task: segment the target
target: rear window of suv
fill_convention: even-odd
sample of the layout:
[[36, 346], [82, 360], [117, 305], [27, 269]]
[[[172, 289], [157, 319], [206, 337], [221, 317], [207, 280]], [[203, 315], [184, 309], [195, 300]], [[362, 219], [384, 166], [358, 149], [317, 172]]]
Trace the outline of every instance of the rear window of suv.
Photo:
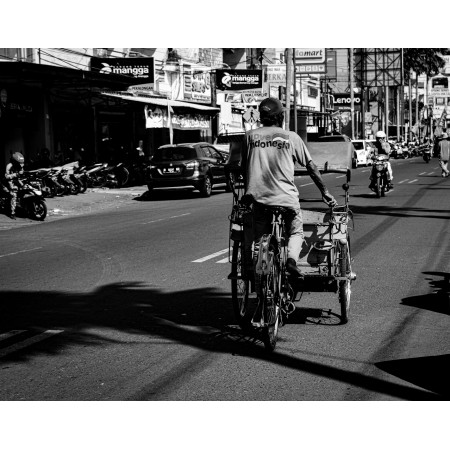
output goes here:
[[167, 148], [161, 148], [157, 149], [154, 156], [154, 160], [165, 161], [169, 161], [186, 160], [193, 159], [197, 158], [197, 153], [194, 148], [184, 147], [169, 147]]

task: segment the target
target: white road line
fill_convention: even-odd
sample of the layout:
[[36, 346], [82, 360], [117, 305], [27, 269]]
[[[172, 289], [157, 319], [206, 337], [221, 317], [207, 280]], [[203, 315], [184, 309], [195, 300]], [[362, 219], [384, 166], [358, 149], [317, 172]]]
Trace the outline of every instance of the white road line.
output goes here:
[[414, 180], [408, 182], [408, 184], [414, 183], [414, 182], [418, 181], [418, 179], [414, 179]]
[[29, 346], [63, 332], [65, 330], [46, 330], [46, 331], [37, 335], [33, 337], [17, 343], [13, 345], [0, 350], [0, 358], [5, 356], [11, 353], [22, 349]]
[[0, 254], [0, 258], [4, 257], [9, 256], [15, 255], [21, 253], [33, 251], [39, 249], [43, 248], [41, 247], [36, 247], [38, 248], [27, 249], [29, 250], [24, 250], [12, 253], [1, 255]]
[[218, 261], [215, 263], [227, 263], [229, 262], [229, 258], [228, 257], [226, 258]]
[[306, 184], [300, 185], [300, 187], [309, 186], [307, 185], [311, 185], [314, 183], [310, 182], [312, 183], [308, 183]]
[[346, 176], [347, 175], [341, 175], [339, 176], [335, 177], [337, 178], [342, 178]]
[[147, 224], [154, 223], [170, 219], [177, 218], [189, 215], [192, 213], [186, 213], [184, 214], [183, 214], [175, 216], [170, 216], [172, 217], [158, 219], [151, 221], [143, 223], [140, 224]]
[[433, 172], [428, 173], [428, 175], [432, 175], [436, 172], [433, 171]]
[[401, 184], [409, 180], [410, 179], [406, 179], [404, 180], [403, 180], [397, 183], [397, 184]]
[[0, 341], [2, 341], [19, 334], [26, 332], [26, 330], [12, 330], [6, 333], [0, 334]]
[[427, 174], [425, 173], [427, 172], [423, 172], [418, 174], [419, 176]]
[[229, 251], [229, 249], [227, 248], [225, 249], [220, 251], [202, 258], [192, 261], [193, 262], [199, 263], [213, 258], [217, 256], [219, 256]]
[[363, 170], [360, 172], [369, 172], [369, 169], [365, 169], [367, 170]]

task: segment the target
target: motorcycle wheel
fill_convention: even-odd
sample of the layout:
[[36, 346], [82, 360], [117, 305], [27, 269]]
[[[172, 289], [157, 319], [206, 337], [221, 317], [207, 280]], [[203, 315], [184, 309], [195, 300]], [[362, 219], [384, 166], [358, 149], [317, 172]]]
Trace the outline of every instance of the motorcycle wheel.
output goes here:
[[380, 177], [377, 178], [376, 187], [376, 197], [379, 198], [381, 197], [381, 182]]
[[70, 194], [75, 195], [77, 195], [80, 191], [79, 185], [74, 183], [73, 183], [69, 185], [69, 190]]
[[45, 202], [41, 199], [34, 199], [29, 203], [28, 210], [29, 215], [31, 219], [42, 221], [46, 218], [47, 214], [47, 206]]
[[79, 180], [80, 185], [79, 188], [80, 188], [79, 192], [81, 193], [85, 193], [87, 189], [87, 182], [84, 180]]
[[107, 176], [103, 174], [99, 174], [99, 175], [92, 179], [92, 187], [97, 188], [105, 187], [107, 183]]

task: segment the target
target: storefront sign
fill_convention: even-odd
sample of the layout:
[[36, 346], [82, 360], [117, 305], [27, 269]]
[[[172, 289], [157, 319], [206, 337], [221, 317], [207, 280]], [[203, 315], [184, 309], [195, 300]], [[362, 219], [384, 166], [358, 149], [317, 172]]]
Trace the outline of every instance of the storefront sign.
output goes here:
[[144, 83], [154, 83], [155, 78], [154, 73], [154, 58], [97, 58], [93, 57], [91, 60], [91, 71], [107, 75], [110, 74], [120, 75], [129, 77], [133, 79], [130, 84], [136, 84], [137, 81]]
[[326, 57], [326, 48], [294, 48], [294, 58], [296, 64], [321, 64], [325, 63]]
[[269, 83], [272, 85], [281, 85], [285, 86], [286, 84], [286, 65], [278, 64], [274, 64], [272, 65], [268, 65], [266, 69], [267, 81]]
[[324, 48], [295, 48], [294, 51], [294, 58], [297, 72], [301, 74], [324, 74], [327, 72], [326, 49]]
[[200, 114], [180, 114], [174, 113], [170, 114], [170, 119], [168, 114], [167, 108], [163, 107], [149, 105], [144, 108], [146, 120], [146, 128], [170, 128], [170, 124], [169, 119], [171, 121], [173, 129], [186, 130], [193, 130], [210, 129], [210, 120], [209, 116]]
[[195, 72], [191, 74], [184, 74], [184, 98], [185, 100], [201, 102], [202, 103], [211, 103], [211, 78], [210, 73], [206, 72]]
[[[349, 110], [351, 107], [351, 97], [349, 93], [340, 94], [334, 93], [333, 96], [334, 101], [333, 102], [335, 111], [336, 110], [340, 110], [344, 109]], [[354, 97], [354, 102], [355, 110], [359, 110], [361, 108], [361, 104], [362, 98], [361, 94], [356, 94], [355, 92]]]
[[216, 78], [217, 90], [222, 91], [245, 91], [257, 89], [262, 89], [262, 70], [231, 70], [233, 69], [223, 70], [221, 69], [216, 71]]

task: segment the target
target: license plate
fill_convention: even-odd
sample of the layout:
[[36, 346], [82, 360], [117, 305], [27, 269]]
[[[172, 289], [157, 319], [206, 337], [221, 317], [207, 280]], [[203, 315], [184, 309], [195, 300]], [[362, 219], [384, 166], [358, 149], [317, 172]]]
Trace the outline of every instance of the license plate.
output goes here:
[[178, 173], [180, 172], [180, 168], [178, 167], [168, 167], [163, 169], [163, 173]]

